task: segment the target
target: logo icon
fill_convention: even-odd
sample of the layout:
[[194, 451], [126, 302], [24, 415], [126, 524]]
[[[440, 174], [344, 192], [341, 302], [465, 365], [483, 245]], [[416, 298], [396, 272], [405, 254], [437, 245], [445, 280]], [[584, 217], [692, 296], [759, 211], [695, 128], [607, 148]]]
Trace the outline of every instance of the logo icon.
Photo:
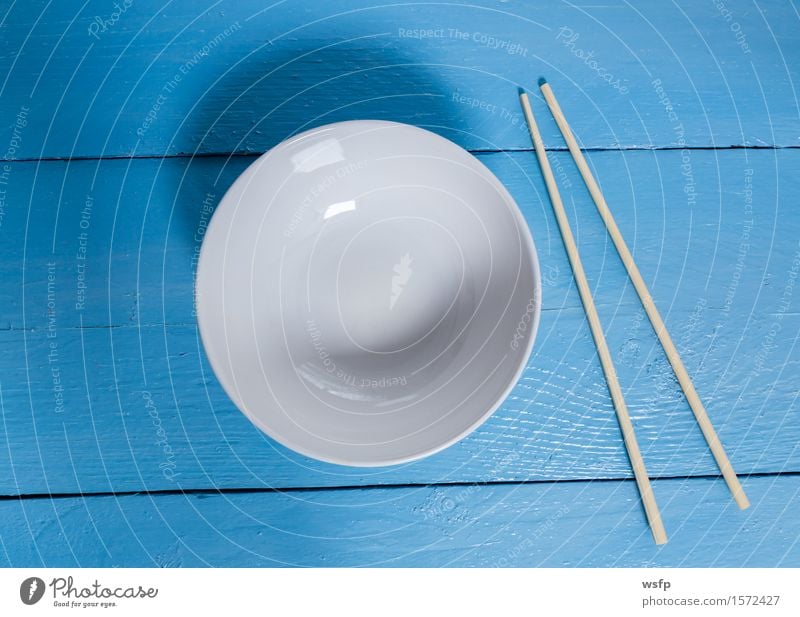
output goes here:
[[20, 598], [23, 603], [27, 605], [32, 605], [37, 603], [42, 597], [45, 591], [45, 584], [43, 580], [37, 577], [30, 577], [23, 581], [20, 586]]
[[390, 299], [390, 310], [393, 309], [396, 303], [403, 291], [405, 286], [410, 279], [413, 272], [411, 268], [412, 259], [407, 252], [393, 268], [394, 274], [392, 278], [392, 283], [391, 287], [392, 291]]

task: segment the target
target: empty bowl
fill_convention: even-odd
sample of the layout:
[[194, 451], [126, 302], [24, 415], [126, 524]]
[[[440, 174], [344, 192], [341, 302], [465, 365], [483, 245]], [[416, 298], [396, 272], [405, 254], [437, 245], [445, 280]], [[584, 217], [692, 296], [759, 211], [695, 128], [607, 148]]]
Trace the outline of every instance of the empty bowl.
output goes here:
[[241, 411], [266, 434], [299, 453], [324, 461], [355, 466], [378, 466], [414, 460], [445, 448], [478, 427], [503, 401], [523, 371], [535, 336], [540, 309], [540, 275], [534, 244], [518, 206], [497, 178], [471, 154], [441, 136], [409, 125], [380, 121], [350, 121], [320, 127], [290, 138], [256, 160], [231, 186], [216, 210], [204, 237], [197, 273], [196, 298], [199, 328], [208, 359], [223, 388]]

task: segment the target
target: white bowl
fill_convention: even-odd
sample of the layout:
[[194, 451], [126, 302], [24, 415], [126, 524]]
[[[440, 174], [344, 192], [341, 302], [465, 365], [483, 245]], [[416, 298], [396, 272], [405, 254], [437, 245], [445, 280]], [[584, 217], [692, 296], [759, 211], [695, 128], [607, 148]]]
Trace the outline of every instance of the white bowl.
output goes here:
[[257, 427], [289, 448], [316, 459], [353, 466], [376, 466], [410, 461], [441, 450], [474, 430], [500, 405], [522, 373], [534, 339], [540, 312], [540, 274], [535, 249], [526, 223], [510, 194], [489, 170], [465, 150], [434, 133], [408, 125], [379, 121], [351, 121], [320, 127], [286, 140], [256, 160], [234, 183], [220, 203], [205, 234], [197, 274], [197, 312], [201, 336], [213, 370], [230, 398]]

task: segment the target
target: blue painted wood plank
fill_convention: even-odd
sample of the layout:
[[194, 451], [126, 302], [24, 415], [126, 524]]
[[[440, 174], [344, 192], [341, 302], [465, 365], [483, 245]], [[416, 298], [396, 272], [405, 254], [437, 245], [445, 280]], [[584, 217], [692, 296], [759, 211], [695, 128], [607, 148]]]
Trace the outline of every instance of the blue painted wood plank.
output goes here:
[[[25, 494], [170, 489], [321, 486], [499, 480], [608, 478], [629, 477], [630, 471], [608, 395], [581, 312], [577, 309], [544, 321], [542, 340], [525, 373], [505, 403], [484, 426], [462, 442], [426, 460], [407, 465], [374, 470], [353, 469], [314, 462], [279, 447], [256, 430], [229, 402], [200, 353], [196, 329], [187, 327], [59, 330], [55, 360], [49, 339], [29, 337], [25, 350], [24, 332], [0, 333], [3, 345], [2, 436], [6, 444], [0, 452], [0, 489], [3, 494]], [[797, 470], [800, 466], [798, 409], [796, 376], [800, 354], [794, 349], [790, 361], [756, 374], [751, 364], [737, 363], [725, 368], [735, 345], [721, 341], [685, 358], [737, 469], [743, 473]], [[640, 358], [631, 355], [623, 334], [610, 337], [649, 471], [658, 476], [713, 474], [717, 471], [687, 406], [654, 341], [639, 345]], [[744, 346], [755, 344], [766, 335], [768, 323], [749, 330]], [[699, 330], [713, 329], [714, 323], [702, 319], [693, 325]], [[797, 330], [800, 320], [794, 318], [783, 323]]]
[[[236, 159], [78, 161], [13, 164], [0, 246], [2, 338], [0, 349], [2, 401], [0, 494], [208, 488], [321, 486], [432, 482], [628, 477], [629, 470], [604, 382], [548, 205], [537, 198], [544, 190], [531, 153], [481, 155], [517, 198], [536, 239], [547, 285], [541, 331], [526, 373], [498, 413], [475, 435], [429, 460], [387, 470], [355, 470], [318, 464], [288, 452], [262, 437], [232, 406], [214, 379], [202, 353], [191, 307], [192, 263], [208, 191], [218, 196], [248, 161]], [[800, 317], [794, 287], [800, 262], [800, 221], [789, 200], [800, 191], [800, 151], [692, 151], [690, 186], [681, 152], [591, 152], [590, 160], [735, 464], [741, 472], [797, 471], [800, 422], [797, 410]], [[714, 465], [596, 213], [564, 154], [554, 158], [572, 204], [570, 213], [652, 474], [714, 474]], [[52, 288], [56, 318], [51, 329], [46, 306]], [[82, 274], [79, 256], [85, 231], [87, 258]], [[86, 285], [83, 307], [76, 308], [81, 281]]]
[[[0, 241], [0, 325], [7, 328], [42, 328], [48, 324], [47, 292], [50, 287], [56, 296], [59, 327], [194, 323], [192, 296], [194, 270], [204, 231], [213, 210], [229, 185], [253, 159], [248, 157], [188, 159], [61, 161], [11, 163], [3, 193]], [[659, 306], [668, 317], [671, 310], [694, 311], [699, 300], [725, 313], [726, 323], [757, 313], [777, 313], [785, 294], [785, 283], [798, 247], [800, 220], [790, 201], [800, 190], [800, 151], [788, 150], [592, 152], [588, 158]], [[478, 156], [504, 183], [518, 202], [536, 241], [545, 281], [544, 308], [581, 307], [539, 171], [531, 152], [483, 154]], [[599, 306], [639, 305], [588, 194], [567, 153], [553, 153], [554, 168], [571, 209], [574, 230]], [[47, 279], [51, 262], [56, 265], [53, 280]]]
[[[516, 100], [516, 84], [532, 87], [539, 75], [548, 75], [578, 136], [587, 147], [615, 147], [768, 145], [797, 146], [800, 142], [798, 15], [789, 2], [728, 0], [722, 12], [714, 3], [676, 2], [577, 4], [542, 0], [496, 3], [491, 1], [384, 4], [369, 0], [283, 2], [191, 0], [140, 0], [113, 19], [114, 7], [100, 0], [77, 4], [26, 2], [10, 7], [0, 27], [0, 112], [5, 119], [0, 131], [1, 158], [83, 157], [190, 153], [262, 152], [294, 132], [331, 121], [367, 117], [390, 119], [428, 126], [470, 148], [530, 148]], [[553, 126], [547, 126], [543, 136], [547, 145], [563, 145]]]
[[800, 519], [795, 515], [800, 503], [800, 477], [794, 476], [752, 477], [743, 482], [753, 505], [748, 511], [737, 510], [722, 482], [699, 478], [664, 480], [653, 482], [671, 539], [664, 547], [655, 546], [645, 523], [634, 483], [617, 481], [512, 485], [476, 485], [272, 493], [113, 496], [0, 501], [0, 537], [6, 553], [0, 553], [0, 564], [14, 567], [133, 566], [479, 566], [616, 567], [640, 566], [800, 567]]

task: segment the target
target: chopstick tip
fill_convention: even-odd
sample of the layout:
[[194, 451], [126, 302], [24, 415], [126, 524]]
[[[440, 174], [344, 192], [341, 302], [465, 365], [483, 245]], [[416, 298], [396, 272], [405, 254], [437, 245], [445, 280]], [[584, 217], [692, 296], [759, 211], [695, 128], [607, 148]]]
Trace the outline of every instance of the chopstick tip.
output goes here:
[[739, 493], [735, 495], [735, 500], [737, 503], [738, 507], [742, 510], [748, 509], [751, 505], [749, 500], [742, 490]]

